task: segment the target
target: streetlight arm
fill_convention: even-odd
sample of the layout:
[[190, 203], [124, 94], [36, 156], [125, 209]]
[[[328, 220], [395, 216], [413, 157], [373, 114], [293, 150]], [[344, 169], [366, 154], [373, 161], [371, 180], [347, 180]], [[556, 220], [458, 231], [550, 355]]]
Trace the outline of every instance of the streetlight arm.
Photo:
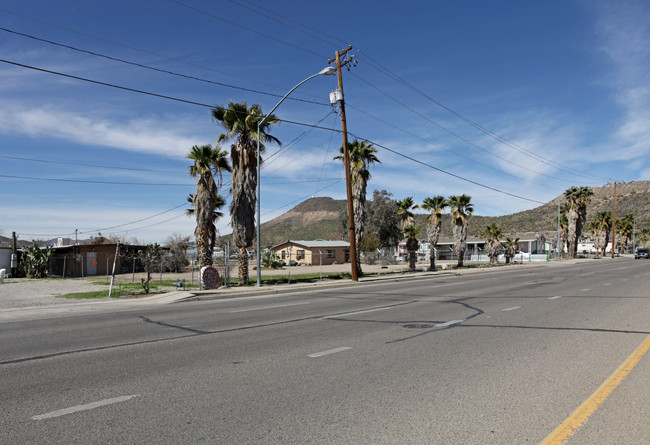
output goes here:
[[261, 224], [260, 220], [261, 216], [261, 206], [260, 202], [261, 198], [261, 187], [260, 178], [261, 174], [260, 155], [260, 128], [268, 118], [291, 93], [303, 84], [311, 79], [320, 75], [330, 75], [335, 73], [337, 69], [328, 66], [317, 73], [310, 76], [297, 84], [282, 97], [278, 102], [257, 124], [257, 170], [256, 174], [257, 178], [256, 215], [256, 235], [257, 239], [256, 246], [257, 278], [257, 287], [261, 287]]

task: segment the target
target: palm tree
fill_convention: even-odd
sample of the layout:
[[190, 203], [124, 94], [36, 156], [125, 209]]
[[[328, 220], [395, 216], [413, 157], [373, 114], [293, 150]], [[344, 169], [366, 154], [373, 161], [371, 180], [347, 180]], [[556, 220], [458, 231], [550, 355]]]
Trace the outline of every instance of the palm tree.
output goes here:
[[647, 246], [647, 242], [650, 237], [650, 229], [648, 228], [643, 228], [642, 230], [641, 228], [641, 233], [640, 238], [643, 243], [644, 247]]
[[[220, 210], [226, 203], [222, 195], [218, 194], [216, 202], [215, 210], [213, 214], [213, 221], [214, 223], [225, 215]], [[191, 216], [195, 215], [194, 202], [194, 194], [189, 194], [186, 200], [191, 207], [185, 210], [186, 215]]]
[[568, 208], [566, 204], [561, 205], [561, 211], [559, 225], [556, 217], [554, 222], [560, 226], [560, 240], [558, 240], [560, 252], [564, 252], [564, 249], [568, 247], [568, 220], [567, 216]]
[[509, 264], [510, 260], [514, 257], [518, 248], [519, 238], [514, 239], [508, 238], [506, 238], [505, 243], [505, 251], [504, 253], [506, 264]]
[[403, 232], [406, 238], [406, 246], [408, 254], [409, 267], [409, 271], [414, 272], [416, 268], [417, 256], [419, 245], [416, 237], [420, 231], [420, 227], [412, 224], [403, 228]]
[[497, 223], [493, 223], [488, 225], [485, 230], [481, 234], [481, 236], [485, 237], [486, 241], [485, 245], [489, 259], [491, 264], [496, 264], [498, 261], [498, 254], [502, 247], [501, 243], [498, 239], [503, 233], [501, 229], [495, 224]]
[[[231, 145], [232, 177], [230, 213], [233, 233], [233, 240], [239, 251], [239, 266], [238, 281], [239, 285], [247, 285], [249, 276], [247, 248], [252, 245], [255, 234], [255, 211], [257, 200], [256, 194], [257, 182], [257, 151], [258, 125], [265, 117], [260, 106], [255, 104], [249, 108], [246, 102], [233, 103], [229, 102], [228, 107], [218, 106], [212, 109], [212, 115], [226, 131], [218, 137], [218, 142], [234, 139], [234, 143]], [[278, 123], [278, 118], [274, 115], [269, 115], [259, 128], [260, 142], [260, 153], [265, 149], [263, 143], [270, 142], [281, 143], [278, 139], [268, 134], [271, 125]]]
[[466, 248], [467, 228], [469, 218], [473, 212], [473, 205], [471, 202], [471, 196], [464, 194], [451, 196], [448, 199], [450, 210], [451, 220], [455, 241], [454, 250], [458, 259], [457, 267], [463, 267], [463, 259]]
[[[357, 253], [357, 259], [361, 258], [360, 254], [361, 252], [360, 245], [365, 229], [366, 210], [365, 206], [366, 202], [367, 183], [371, 175], [367, 168], [376, 162], [381, 163], [375, 154], [377, 151], [372, 144], [365, 141], [354, 140], [353, 142], [347, 144], [350, 164], [351, 181], [353, 205], [353, 214], [355, 230], [355, 237]], [[339, 150], [340, 155], [335, 157], [334, 160], [344, 160], [344, 150], [341, 146]], [[357, 260], [357, 271], [358, 275], [362, 275], [361, 265], [361, 261]]]
[[571, 187], [565, 191], [565, 196], [567, 200], [567, 206], [569, 253], [569, 258], [575, 258], [577, 251], [577, 244], [586, 220], [586, 208], [594, 192], [588, 187]]
[[620, 234], [624, 241], [624, 249], [627, 251], [634, 229], [634, 214], [626, 214], [617, 224], [617, 230], [619, 234]]
[[215, 175], [218, 179], [218, 186], [222, 185], [222, 171], [231, 171], [227, 158], [227, 153], [218, 146], [205, 145], [201, 146], [193, 146], [186, 158], [195, 161], [189, 168], [189, 172], [192, 177], [198, 178], [196, 190], [192, 197], [193, 213], [196, 219], [195, 236], [200, 266], [212, 265], [212, 257], [216, 239], [215, 212], [219, 204], [223, 205], [223, 200], [218, 193], [218, 187], [215, 181]]
[[600, 211], [595, 215], [591, 225], [594, 235], [594, 248], [604, 256], [606, 253], [606, 248], [609, 241], [609, 234], [612, 227], [612, 213], [608, 211]]
[[430, 270], [435, 271], [436, 269], [435, 261], [436, 257], [436, 248], [441, 230], [442, 220], [442, 212], [448, 205], [447, 199], [442, 196], [434, 196], [432, 197], [426, 197], [423, 202], [422, 208], [431, 212], [431, 213], [427, 219], [427, 237], [430, 244]]
[[414, 201], [412, 197], [408, 197], [400, 201], [396, 201], [396, 211], [400, 218], [401, 224], [403, 228], [413, 224], [414, 218], [414, 214], [411, 212], [419, 207]]

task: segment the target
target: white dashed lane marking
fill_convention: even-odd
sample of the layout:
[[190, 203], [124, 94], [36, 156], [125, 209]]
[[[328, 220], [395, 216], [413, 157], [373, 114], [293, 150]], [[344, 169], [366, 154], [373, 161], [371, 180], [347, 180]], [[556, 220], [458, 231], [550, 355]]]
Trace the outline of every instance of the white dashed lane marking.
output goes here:
[[308, 354], [308, 357], [312, 358], [316, 358], [345, 351], [352, 349], [349, 347], [341, 347], [329, 350], [310, 354]]
[[32, 417], [32, 420], [41, 420], [63, 416], [77, 412], [89, 410], [112, 404], [123, 402], [139, 396], [140, 395], [131, 395], [112, 398], [98, 401], [82, 405], [75, 406], [35, 416]]
[[503, 311], [510, 311], [520, 309], [522, 308], [519, 306], [512, 306], [514, 307], [511, 307], [507, 308], [501, 310]]

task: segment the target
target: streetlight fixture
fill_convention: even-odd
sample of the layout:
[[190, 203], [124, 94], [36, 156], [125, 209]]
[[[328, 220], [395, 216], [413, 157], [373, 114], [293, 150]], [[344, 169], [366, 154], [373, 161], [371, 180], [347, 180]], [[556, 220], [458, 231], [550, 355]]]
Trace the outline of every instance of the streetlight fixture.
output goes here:
[[267, 119], [292, 92], [300, 86], [311, 79], [320, 75], [332, 75], [337, 72], [335, 67], [328, 66], [317, 73], [308, 77], [297, 84], [283, 96], [280, 100], [257, 124], [257, 194], [256, 217], [256, 225], [257, 237], [256, 250], [257, 272], [257, 287], [261, 287], [261, 210], [260, 200], [261, 198], [261, 187], [260, 174], [261, 170], [260, 159], [260, 128]]

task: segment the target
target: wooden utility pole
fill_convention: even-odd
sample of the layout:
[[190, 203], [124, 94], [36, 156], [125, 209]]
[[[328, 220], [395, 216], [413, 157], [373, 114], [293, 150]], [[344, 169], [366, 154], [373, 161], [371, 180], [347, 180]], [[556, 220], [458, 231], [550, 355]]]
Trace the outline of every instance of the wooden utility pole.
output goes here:
[[616, 180], [614, 183], [614, 191], [613, 212], [613, 216], [612, 237], [612, 241], [611, 258], [615, 258], [615, 250], [616, 228]]
[[342, 52], [336, 51], [334, 59], [330, 59], [328, 63], [336, 62], [338, 82], [338, 88], [340, 92], [340, 98], [338, 101], [340, 106], [342, 126], [344, 161], [346, 185], [349, 229], [350, 251], [351, 275], [353, 281], [358, 281], [358, 262], [356, 244], [353, 208], [353, 201], [351, 182], [351, 173], [347, 133], [347, 128], [344, 99], [343, 94], [343, 86], [341, 68], [353, 59], [348, 59], [341, 63], [341, 56], [345, 56], [352, 48], [351, 46]]

